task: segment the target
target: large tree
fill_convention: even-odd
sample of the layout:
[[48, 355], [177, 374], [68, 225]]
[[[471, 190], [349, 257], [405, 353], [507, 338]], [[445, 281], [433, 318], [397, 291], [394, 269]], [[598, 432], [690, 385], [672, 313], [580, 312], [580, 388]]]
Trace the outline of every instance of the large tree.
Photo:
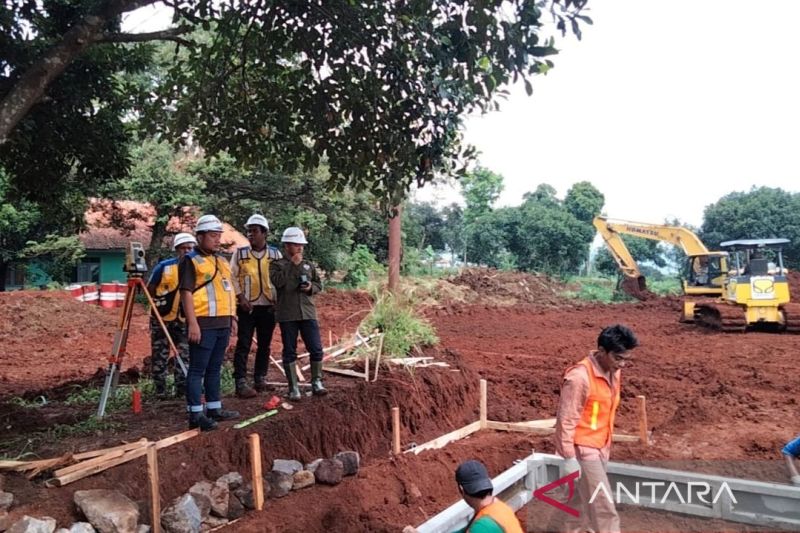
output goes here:
[[[553, 66], [546, 57], [556, 52], [552, 40], [542, 37], [542, 25], [552, 15], [562, 30], [569, 25], [577, 32], [584, 0], [511, 0], [474, 3], [451, 0], [360, 2], [341, 1], [298, 3], [247, 1], [233, 3], [202, 0], [174, 3], [176, 29], [136, 36], [119, 33], [120, 15], [156, 0], [86, 0], [34, 2], [8, 1], [0, 19], [4, 45], [0, 63], [0, 158], [20, 162], [17, 153], [38, 134], [49, 133], [53, 151], [40, 161], [55, 159], [61, 164], [38, 179], [54, 181], [66, 179], [65, 160], [99, 176], [124, 170], [125, 157], [115, 146], [122, 145], [124, 107], [146, 114], [151, 127], [175, 139], [190, 128], [210, 153], [226, 150], [240, 161], [268, 162], [284, 171], [315, 167], [327, 155], [333, 187], [349, 185], [370, 190], [390, 205], [398, 203], [413, 182], [426, 183], [438, 171], [463, 169], [459, 127], [463, 113], [493, 107], [503, 85], [521, 78], [531, 92], [530, 77]], [[147, 59], [147, 50], [119, 43], [171, 38], [191, 46], [176, 54], [167, 78], [156, 79], [152, 91], [158, 98], [145, 110], [135, 83], [135, 97], [115, 73], [135, 70]], [[39, 176], [20, 163], [20, 169], [6, 165], [14, 180], [33, 180]], [[202, 39], [185, 34], [188, 26], [203, 28]]]
[[749, 192], [731, 192], [705, 208], [700, 237], [710, 249], [717, 249], [720, 243], [729, 240], [763, 238], [787, 238], [792, 241], [786, 248], [785, 259], [789, 267], [796, 268], [800, 267], [800, 194], [788, 192], [778, 188], [761, 187], [757, 188], [753, 187]]

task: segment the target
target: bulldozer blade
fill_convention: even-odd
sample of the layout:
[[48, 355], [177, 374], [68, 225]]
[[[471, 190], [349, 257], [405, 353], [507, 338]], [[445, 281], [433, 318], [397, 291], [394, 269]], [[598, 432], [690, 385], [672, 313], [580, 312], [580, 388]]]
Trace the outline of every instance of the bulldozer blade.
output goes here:
[[646, 283], [646, 279], [643, 275], [636, 277], [625, 277], [621, 282], [620, 287], [623, 292], [639, 300], [643, 301], [648, 299], [654, 295], [647, 288]]

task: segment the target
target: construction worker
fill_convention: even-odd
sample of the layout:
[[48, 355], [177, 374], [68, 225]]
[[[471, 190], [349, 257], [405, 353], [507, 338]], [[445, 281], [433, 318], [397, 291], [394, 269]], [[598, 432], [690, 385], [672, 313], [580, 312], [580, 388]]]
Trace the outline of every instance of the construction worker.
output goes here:
[[610, 498], [598, 497], [589, 505], [589, 500], [600, 484], [604, 485], [606, 495], [612, 494], [607, 475], [607, 463], [609, 459], [615, 416], [620, 400], [620, 388], [621, 369], [631, 358], [631, 352], [639, 343], [631, 330], [621, 325], [615, 325], [603, 329], [597, 339], [597, 350], [566, 370], [562, 384], [556, 423], [555, 442], [556, 450], [565, 460], [562, 467], [561, 477], [577, 473], [577, 492], [567, 505], [579, 510], [579, 516], [565, 515], [564, 531], [586, 531], [588, 527], [597, 533], [617, 532], [621, 529], [614, 503]]
[[800, 473], [794, 461], [800, 458], [800, 434], [794, 439], [786, 444], [782, 450], [790, 475], [791, 483], [796, 486], [800, 486]]
[[[238, 248], [231, 258], [231, 267], [237, 298], [238, 336], [234, 356], [234, 374], [237, 396], [244, 398], [251, 398], [267, 390], [266, 380], [269, 363], [270, 347], [275, 326], [274, 304], [277, 296], [271, 285], [269, 269], [270, 263], [283, 257], [278, 249], [267, 244], [267, 237], [269, 230], [268, 220], [262, 215], [255, 214], [250, 217], [245, 225], [250, 246]], [[252, 342], [254, 329], [257, 337], [257, 349], [254, 366], [254, 389], [247, 385], [247, 362]]]
[[322, 383], [322, 366], [323, 350], [313, 297], [321, 290], [321, 282], [315, 266], [303, 258], [304, 247], [307, 243], [304, 232], [299, 227], [289, 227], [283, 233], [281, 240], [284, 246], [284, 257], [272, 262], [270, 266], [270, 279], [277, 292], [276, 319], [279, 323], [283, 345], [282, 360], [289, 387], [289, 400], [296, 401], [301, 399], [296, 372], [296, 349], [298, 333], [300, 334], [310, 355], [312, 379], [312, 394], [324, 396], [327, 392]]
[[[493, 496], [493, 484], [486, 468], [482, 463], [476, 460], [469, 460], [464, 462], [457, 468], [455, 476], [459, 492], [464, 501], [476, 512], [465, 527], [456, 531], [455, 533], [522, 533], [523, 529], [512, 508], [499, 499]], [[418, 533], [417, 529], [412, 526], [407, 526], [403, 529], [403, 533]]]
[[[198, 219], [195, 229], [197, 244], [195, 250], [184, 256], [179, 265], [179, 285], [183, 309], [187, 322], [190, 359], [187, 383], [187, 399], [190, 429], [199, 427], [203, 431], [215, 430], [218, 421], [238, 418], [238, 412], [224, 410], [221, 401], [220, 384], [221, 368], [230, 337], [236, 334], [235, 295], [229, 264], [224, 258], [218, 255], [223, 226], [215, 215], [204, 215]], [[205, 393], [206, 411], [204, 415], [201, 397]]]
[[[163, 398], [169, 396], [166, 382], [170, 345], [162, 327], [155, 315], [159, 313], [185, 367], [188, 368], [189, 358], [189, 349], [186, 333], [186, 325], [180, 307], [180, 298], [178, 292], [178, 265], [183, 256], [192, 251], [197, 243], [193, 235], [186, 233], [178, 233], [173, 240], [174, 257], [160, 262], [154, 267], [147, 285], [148, 291], [153, 298], [157, 308], [152, 310], [150, 320], [151, 350], [151, 367], [156, 397]], [[174, 370], [174, 393], [176, 397], [185, 396], [185, 376], [180, 364], [176, 362]]]

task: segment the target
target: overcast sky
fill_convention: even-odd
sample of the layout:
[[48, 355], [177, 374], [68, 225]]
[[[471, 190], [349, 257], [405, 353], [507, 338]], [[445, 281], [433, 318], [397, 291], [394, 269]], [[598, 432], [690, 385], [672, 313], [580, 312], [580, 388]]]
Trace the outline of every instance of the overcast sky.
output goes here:
[[[753, 185], [779, 187], [795, 192], [800, 190], [797, 161], [800, 144], [800, 76], [798, 72], [800, 1], [792, 0], [590, 0], [588, 12], [595, 24], [584, 28], [583, 40], [558, 39], [560, 54], [554, 57], [555, 69], [534, 79], [534, 95], [528, 98], [521, 87], [511, 87], [512, 95], [500, 111], [467, 120], [466, 139], [481, 151], [480, 163], [504, 176], [506, 187], [499, 204], [518, 205], [523, 194], [543, 182], [553, 185], [561, 197], [575, 181], [590, 181], [604, 193], [608, 216], [657, 223], [670, 216], [699, 226], [704, 208], [728, 192], [749, 190]], [[149, 31], [169, 18], [150, 7], [128, 17], [127, 30]], [[455, 193], [438, 192], [434, 195], [444, 201], [455, 197]]]

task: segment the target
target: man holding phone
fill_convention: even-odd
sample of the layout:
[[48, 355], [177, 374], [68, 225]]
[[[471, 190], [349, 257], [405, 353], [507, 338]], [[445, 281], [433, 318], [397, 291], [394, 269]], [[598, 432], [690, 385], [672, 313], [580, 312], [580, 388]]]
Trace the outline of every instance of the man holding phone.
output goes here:
[[322, 366], [323, 350], [313, 297], [322, 290], [321, 282], [315, 266], [304, 258], [304, 248], [307, 243], [304, 232], [299, 227], [289, 227], [284, 231], [281, 241], [284, 246], [284, 257], [270, 263], [270, 282], [277, 292], [277, 300], [275, 316], [280, 328], [283, 343], [282, 360], [289, 387], [289, 400], [296, 401], [301, 399], [296, 372], [296, 349], [298, 333], [302, 338], [311, 358], [312, 392], [315, 396], [328, 394], [322, 383]]

